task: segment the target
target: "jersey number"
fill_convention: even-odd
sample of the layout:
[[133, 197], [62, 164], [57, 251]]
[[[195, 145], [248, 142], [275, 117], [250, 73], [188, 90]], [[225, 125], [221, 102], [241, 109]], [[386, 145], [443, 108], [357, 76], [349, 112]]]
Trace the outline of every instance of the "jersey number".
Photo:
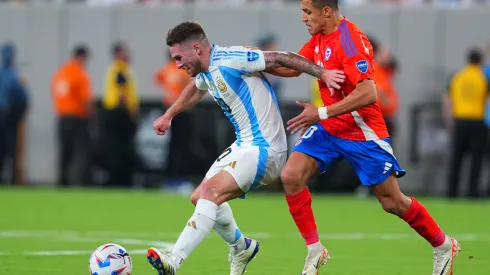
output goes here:
[[230, 147], [226, 149], [225, 150], [217, 159], [217, 162], [221, 161], [224, 158], [230, 154], [232, 150], [231, 149]]
[[225, 113], [227, 113], [231, 114], [232, 110], [231, 109], [225, 102], [222, 98], [219, 98], [215, 97], [216, 102], [217, 102]]
[[317, 126], [312, 126], [303, 134], [302, 138], [310, 138], [318, 128]]

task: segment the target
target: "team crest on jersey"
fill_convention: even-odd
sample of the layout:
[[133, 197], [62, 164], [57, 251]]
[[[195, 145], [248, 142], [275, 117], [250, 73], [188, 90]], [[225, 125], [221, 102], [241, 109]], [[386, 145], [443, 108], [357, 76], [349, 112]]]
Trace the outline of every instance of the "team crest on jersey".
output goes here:
[[330, 59], [332, 52], [331, 48], [329, 47], [325, 50], [325, 54], [324, 59], [327, 61]]
[[368, 66], [369, 68], [368, 62], [365, 60], [361, 60], [356, 63], [356, 66], [361, 73], [366, 73], [368, 70]]
[[253, 51], [249, 51], [248, 53], [247, 51], [247, 61], [252, 62], [257, 60], [258, 58], [259, 60], [259, 55], [258, 53]]
[[227, 90], [227, 86], [225, 82], [219, 77], [218, 77], [216, 81], [216, 82], [218, 89], [221, 93], [225, 93]]

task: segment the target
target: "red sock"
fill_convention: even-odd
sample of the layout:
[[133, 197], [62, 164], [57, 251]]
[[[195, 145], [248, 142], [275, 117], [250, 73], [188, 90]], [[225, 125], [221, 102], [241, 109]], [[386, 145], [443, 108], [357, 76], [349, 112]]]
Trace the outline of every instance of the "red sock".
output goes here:
[[315, 220], [311, 206], [311, 195], [308, 188], [307, 186], [304, 190], [297, 194], [285, 197], [289, 206], [289, 210], [301, 234], [305, 240], [307, 245], [315, 243], [319, 241], [319, 238]]
[[401, 218], [409, 224], [417, 233], [428, 241], [433, 247], [437, 247], [443, 244], [445, 240], [445, 234], [440, 228], [436, 222], [424, 206], [415, 199], [416, 198], [411, 197], [412, 202], [409, 208], [405, 214]]

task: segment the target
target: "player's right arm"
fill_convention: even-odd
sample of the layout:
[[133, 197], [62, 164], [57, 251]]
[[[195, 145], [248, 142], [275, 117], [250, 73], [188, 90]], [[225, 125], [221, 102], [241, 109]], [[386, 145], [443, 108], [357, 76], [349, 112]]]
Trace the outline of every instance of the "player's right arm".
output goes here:
[[171, 124], [171, 120], [178, 114], [186, 110], [190, 109], [198, 103], [203, 99], [207, 92], [207, 86], [202, 77], [198, 76], [195, 81], [193, 81], [186, 86], [183, 91], [178, 98], [166, 112], [162, 116], [155, 120], [153, 124], [154, 129], [157, 135], [164, 135], [169, 128]]
[[207, 86], [203, 80], [201, 76], [197, 76], [195, 81], [193, 81], [186, 86], [183, 91], [179, 97], [166, 112], [165, 115], [171, 119], [179, 113], [187, 110], [193, 107], [203, 99], [207, 92]]

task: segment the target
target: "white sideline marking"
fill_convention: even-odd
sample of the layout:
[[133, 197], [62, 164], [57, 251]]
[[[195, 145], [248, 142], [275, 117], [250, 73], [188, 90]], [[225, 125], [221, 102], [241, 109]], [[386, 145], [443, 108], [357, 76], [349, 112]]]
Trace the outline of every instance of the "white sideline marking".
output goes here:
[[[165, 232], [156, 234], [148, 232], [139, 232], [135, 234], [128, 232], [120, 232], [98, 231], [87, 232], [65, 231], [24, 231], [0, 231], [0, 238], [27, 238], [46, 239], [73, 242], [111, 242], [123, 245], [136, 245], [153, 246], [163, 251], [169, 251], [173, 248], [174, 244], [169, 242], [150, 240], [132, 238], [123, 238], [117, 236], [126, 235], [157, 238], [161, 236], [170, 236], [175, 239], [180, 233]], [[376, 234], [358, 233], [321, 233], [320, 238], [326, 241], [331, 240], [416, 240], [421, 238], [415, 233], [411, 234], [405, 233], [380, 233]], [[94, 251], [82, 250], [62, 250], [58, 251], [33, 251], [23, 252], [22, 255], [37, 256], [60, 256], [83, 255], [89, 255]], [[273, 234], [265, 232], [251, 232], [244, 235], [259, 239], [282, 238], [288, 239], [297, 238], [301, 238], [299, 234]], [[477, 241], [490, 242], [490, 234], [478, 234], [468, 233], [450, 235], [461, 241]], [[146, 255], [147, 249], [128, 249], [130, 255]], [[0, 256], [6, 256], [14, 254], [7, 251], [0, 251]], [[218, 234], [214, 232], [208, 236], [214, 238], [219, 238]]]

